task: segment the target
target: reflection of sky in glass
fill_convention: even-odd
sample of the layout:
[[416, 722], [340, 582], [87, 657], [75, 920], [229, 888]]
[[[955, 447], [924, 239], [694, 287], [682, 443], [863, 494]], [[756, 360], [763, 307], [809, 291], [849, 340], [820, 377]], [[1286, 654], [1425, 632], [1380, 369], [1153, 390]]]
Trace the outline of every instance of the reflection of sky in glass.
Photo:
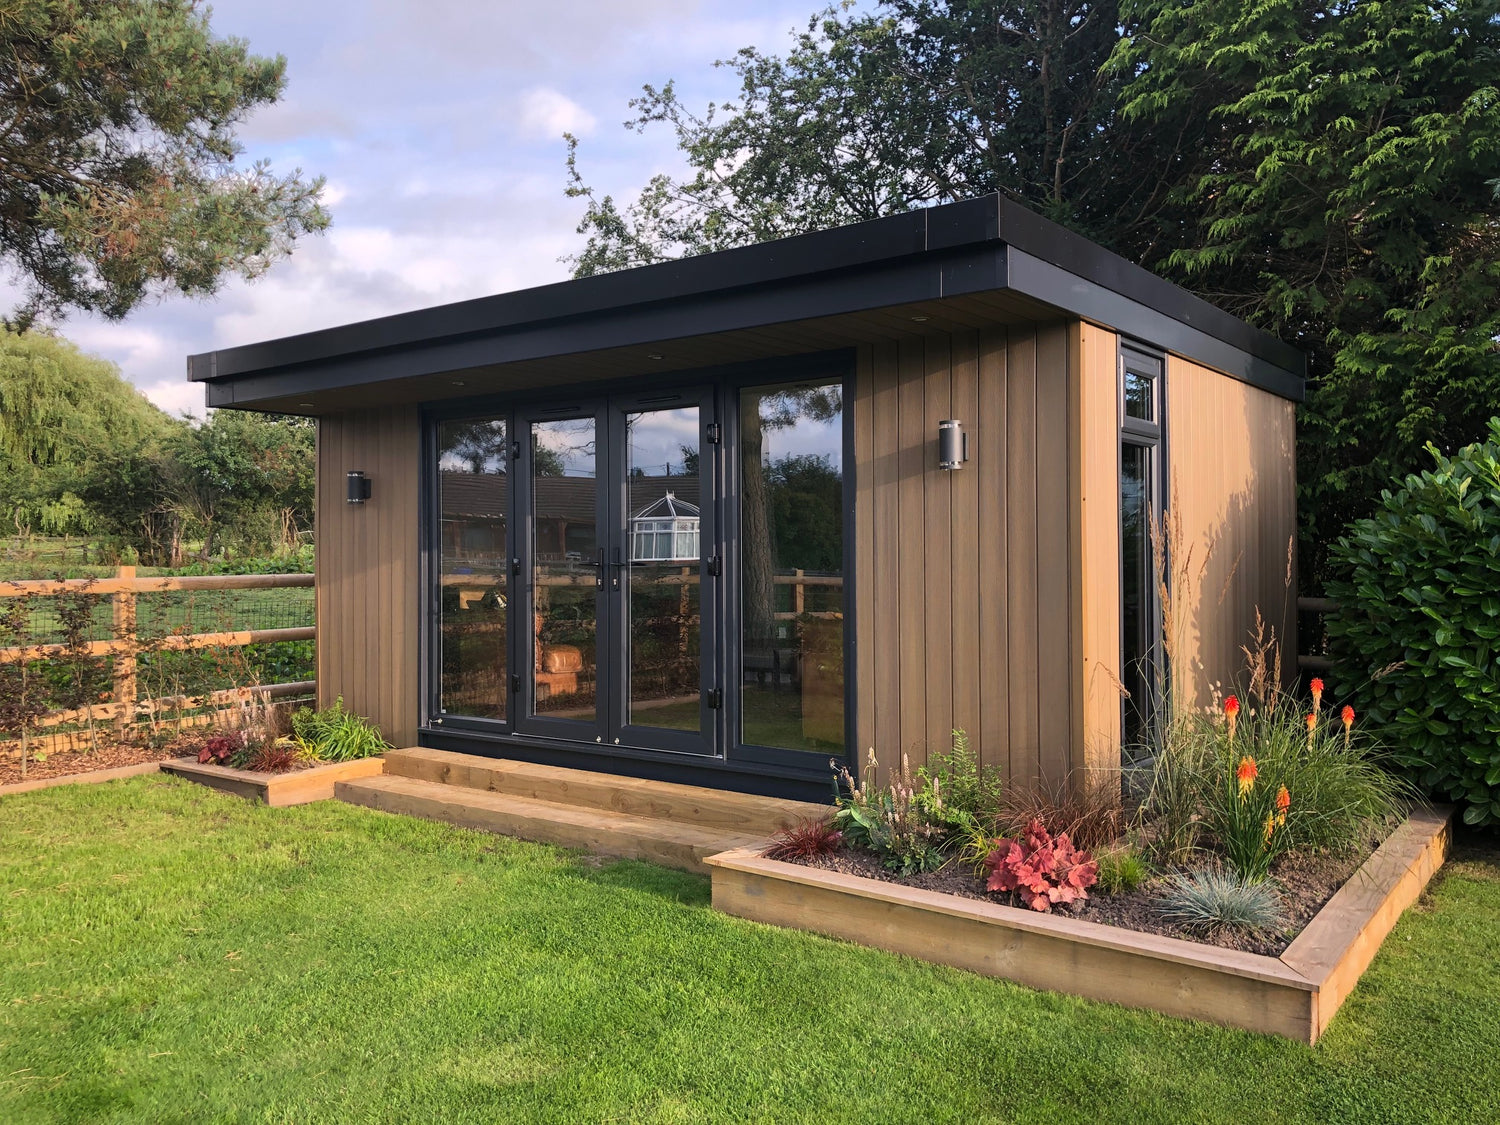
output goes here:
[[533, 437], [537, 446], [556, 453], [561, 460], [564, 477], [593, 477], [595, 473], [595, 451], [596, 443], [594, 418], [577, 419], [563, 419], [536, 423], [533, 427]]
[[[824, 420], [801, 411], [790, 425], [778, 424], [786, 420], [777, 416], [796, 406], [795, 392], [789, 393], [778, 387], [778, 392], [762, 400], [762, 418], [773, 423], [762, 427], [762, 458], [766, 461], [778, 460], [788, 456], [816, 456], [827, 460], [834, 469], [841, 471], [843, 451], [843, 427], [841, 411]], [[819, 388], [824, 393], [838, 394], [837, 388]]]
[[667, 410], [658, 410], [628, 415], [630, 459], [630, 471], [640, 470], [645, 476], [684, 475], [687, 471], [683, 450], [696, 451], [699, 441], [698, 407], [694, 406]]

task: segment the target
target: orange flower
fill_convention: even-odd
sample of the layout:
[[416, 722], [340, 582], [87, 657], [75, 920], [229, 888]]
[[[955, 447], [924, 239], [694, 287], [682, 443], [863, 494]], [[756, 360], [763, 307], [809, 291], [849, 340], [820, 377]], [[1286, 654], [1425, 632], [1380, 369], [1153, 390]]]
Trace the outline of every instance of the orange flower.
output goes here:
[[1324, 690], [1324, 681], [1320, 678], [1313, 678], [1310, 685], [1313, 699], [1313, 711], [1315, 715], [1320, 711], [1321, 700]]
[[1306, 715], [1307, 742], [1309, 750], [1313, 747], [1317, 720], [1317, 716], [1315, 712], [1311, 712]]
[[1236, 771], [1239, 795], [1243, 799], [1253, 787], [1258, 775], [1258, 767], [1254, 759], [1248, 755], [1241, 758]]
[[1238, 715], [1240, 711], [1240, 703], [1235, 695], [1229, 695], [1224, 702], [1224, 711], [1227, 719], [1229, 736], [1232, 741], [1234, 739]]
[[1277, 822], [1274, 814], [1268, 814], [1265, 823], [1265, 842], [1269, 843], [1274, 832]]
[[1346, 730], [1352, 726], [1355, 718], [1355, 712], [1351, 705], [1345, 705], [1342, 710], [1341, 715], [1342, 721]]
[[1278, 790], [1275, 801], [1276, 819], [1278, 826], [1285, 824], [1288, 809], [1290, 808], [1291, 800], [1289, 792], [1283, 784]]

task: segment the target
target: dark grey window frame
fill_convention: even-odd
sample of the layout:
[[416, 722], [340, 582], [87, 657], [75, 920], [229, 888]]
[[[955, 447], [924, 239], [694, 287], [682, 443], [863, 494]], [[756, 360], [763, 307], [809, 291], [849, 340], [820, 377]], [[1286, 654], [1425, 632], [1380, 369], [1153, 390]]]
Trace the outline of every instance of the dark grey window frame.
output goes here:
[[[1117, 445], [1117, 479], [1123, 483], [1125, 445], [1146, 449], [1150, 490], [1148, 501], [1151, 517], [1159, 525], [1165, 514], [1170, 487], [1168, 474], [1167, 373], [1165, 354], [1158, 349], [1122, 338], [1117, 352], [1117, 415], [1119, 434]], [[1143, 677], [1148, 697], [1143, 708], [1138, 701], [1121, 698], [1122, 755], [1130, 751], [1131, 711], [1134, 707], [1142, 718], [1142, 729], [1146, 731], [1162, 703], [1155, 686], [1164, 681], [1166, 660], [1162, 632], [1162, 609], [1154, 575], [1154, 559], [1148, 536], [1146, 574], [1142, 592], [1142, 613], [1149, 625], [1145, 644], [1147, 668]], [[1126, 414], [1126, 373], [1146, 376], [1151, 384], [1152, 420], [1141, 419]], [[1120, 573], [1121, 673], [1127, 679], [1128, 642], [1125, 629], [1125, 602], [1126, 592], [1124, 511], [1122, 503], [1118, 521]]]
[[[702, 771], [721, 771], [790, 779], [833, 790], [828, 756], [812, 752], [740, 743], [739, 685], [742, 681], [740, 638], [739, 471], [731, 451], [738, 449], [739, 399], [741, 388], [820, 380], [840, 381], [843, 401], [844, 585], [845, 743], [840, 765], [854, 760], [857, 629], [855, 575], [854, 351], [850, 349], [579, 385], [472, 397], [422, 406], [422, 489], [419, 573], [423, 591], [419, 627], [419, 739], [452, 747], [461, 739], [472, 752], [527, 750], [562, 753], [547, 760], [586, 762], [590, 752], [597, 762], [650, 760], [652, 775], [674, 777], [661, 762], [680, 762], [683, 780], [706, 783]], [[572, 400], [577, 403], [660, 394], [697, 387], [706, 388], [720, 427], [720, 442], [702, 445], [701, 457], [712, 459], [719, 487], [712, 502], [715, 546], [723, 568], [712, 644], [724, 705], [713, 710], [714, 737], [711, 754], [666, 747], [649, 750], [528, 733], [519, 717], [526, 714], [530, 658], [520, 647], [531, 632], [516, 625], [524, 603], [519, 584], [512, 588], [508, 635], [509, 675], [521, 676], [521, 692], [511, 689], [505, 721], [440, 713], [440, 680], [438, 556], [439, 480], [436, 465], [438, 424], [445, 420], [504, 416], [513, 442], [523, 440], [523, 416], [542, 405]], [[508, 533], [512, 560], [525, 558], [517, 549], [529, 515], [528, 452], [523, 446], [520, 459], [512, 457]], [[512, 584], [528, 580], [512, 574]]]

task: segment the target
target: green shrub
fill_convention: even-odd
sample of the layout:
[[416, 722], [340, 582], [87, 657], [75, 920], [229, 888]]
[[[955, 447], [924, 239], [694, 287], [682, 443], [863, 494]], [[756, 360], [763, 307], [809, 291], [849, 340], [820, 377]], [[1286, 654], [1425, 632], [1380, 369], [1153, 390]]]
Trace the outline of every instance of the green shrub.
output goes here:
[[979, 761], [964, 730], [956, 728], [952, 733], [952, 745], [949, 751], [930, 754], [927, 764], [918, 769], [923, 791], [936, 791], [945, 807], [955, 813], [968, 816], [984, 824], [992, 820], [1001, 804], [1003, 793], [1002, 779], [998, 768], [986, 766]]
[[391, 748], [374, 725], [368, 720], [345, 709], [340, 696], [334, 705], [319, 712], [307, 707], [297, 709], [290, 718], [294, 737], [302, 751], [310, 757], [323, 762], [340, 762], [373, 756]]
[[1097, 885], [1101, 892], [1108, 894], [1117, 894], [1138, 889], [1150, 875], [1150, 868], [1142, 854], [1134, 847], [1129, 845], [1094, 854], [1097, 865]]
[[1407, 477], [1401, 490], [1384, 493], [1376, 516], [1356, 521], [1332, 552], [1337, 577], [1327, 587], [1341, 609], [1326, 622], [1337, 675], [1336, 690], [1348, 699], [1430, 793], [1467, 804], [1463, 820], [1472, 825], [1500, 825], [1500, 620], [1500, 417], [1491, 420], [1489, 439], [1446, 458], [1429, 445], [1436, 467]]
[[884, 866], [903, 875], [933, 871], [944, 865], [959, 833], [975, 827], [975, 819], [964, 811], [949, 807], [943, 799], [941, 782], [935, 791], [931, 782], [912, 772], [905, 756], [886, 787], [877, 784], [877, 761], [871, 748], [860, 780], [853, 777], [846, 767], [839, 771], [843, 783], [837, 798], [838, 807], [833, 823], [847, 845], [876, 853]]
[[1269, 883], [1247, 881], [1235, 872], [1201, 869], [1172, 876], [1157, 906], [1163, 918], [1197, 932], [1209, 932], [1227, 928], [1258, 932], [1275, 929], [1286, 923], [1278, 891]]

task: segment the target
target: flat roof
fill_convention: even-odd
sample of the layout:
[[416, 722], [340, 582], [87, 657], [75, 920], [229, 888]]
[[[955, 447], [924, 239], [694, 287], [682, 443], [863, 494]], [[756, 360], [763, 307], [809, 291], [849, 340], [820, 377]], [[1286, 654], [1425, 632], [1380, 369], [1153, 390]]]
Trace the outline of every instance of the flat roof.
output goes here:
[[[1075, 315], [1297, 401], [1304, 396], [1305, 356], [1287, 343], [1008, 199], [993, 195], [769, 242], [423, 309], [188, 357], [188, 379], [206, 384], [207, 405], [310, 413], [385, 402], [422, 401], [487, 391], [562, 384], [629, 373], [648, 374], [773, 355], [829, 350], [902, 334]], [[441, 378], [461, 373], [477, 377], [457, 382]]]

